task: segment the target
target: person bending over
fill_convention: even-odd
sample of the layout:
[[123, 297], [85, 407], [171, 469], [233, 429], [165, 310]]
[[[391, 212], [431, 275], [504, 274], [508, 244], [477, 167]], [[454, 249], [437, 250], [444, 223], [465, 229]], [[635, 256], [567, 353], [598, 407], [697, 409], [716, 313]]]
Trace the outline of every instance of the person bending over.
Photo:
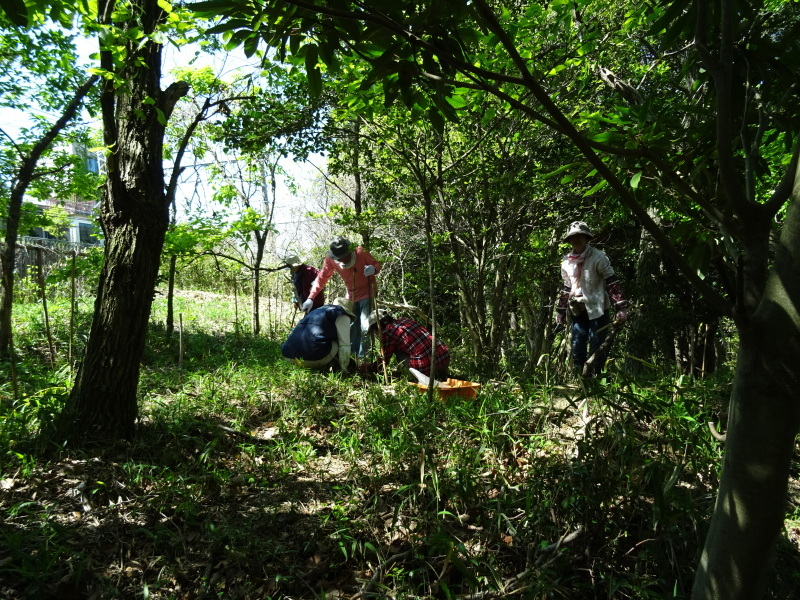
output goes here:
[[350, 326], [355, 317], [352, 308], [352, 302], [344, 298], [337, 298], [332, 305], [324, 305], [309, 312], [292, 330], [281, 348], [283, 357], [306, 368], [320, 370], [337, 367], [335, 360], [338, 358], [338, 368], [343, 372], [348, 372], [350, 361]]
[[432, 350], [432, 335], [427, 329], [414, 320], [402, 317], [395, 319], [384, 310], [372, 311], [369, 318], [370, 332], [380, 331], [383, 357], [372, 363], [363, 363], [360, 368], [361, 373], [375, 373], [394, 356], [418, 382], [428, 386], [430, 379], [432, 362], [435, 366], [434, 377], [437, 381], [447, 380], [450, 360], [449, 348], [437, 338], [435, 356]]

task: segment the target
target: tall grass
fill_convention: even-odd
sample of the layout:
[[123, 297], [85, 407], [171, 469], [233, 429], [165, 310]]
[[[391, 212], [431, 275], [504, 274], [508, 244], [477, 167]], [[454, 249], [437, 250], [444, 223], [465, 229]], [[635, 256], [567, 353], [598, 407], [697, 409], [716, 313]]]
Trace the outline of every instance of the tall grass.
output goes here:
[[[288, 311], [267, 337], [246, 334], [246, 300], [208, 294], [180, 295], [175, 310], [183, 315], [182, 345], [163, 332], [164, 299], [156, 299], [139, 388], [141, 415], [137, 439], [89, 453], [32, 444], [41, 425], [62, 407], [74, 376], [64, 357], [63, 306], [53, 303], [56, 369], [47, 360], [37, 305], [18, 306], [16, 318], [20, 397], [12, 401], [6, 376], [0, 383], [0, 512], [0, 596], [11, 599], [56, 597], [241, 598], [419, 598], [512, 597], [559, 598], [687, 598], [713, 499], [722, 448], [705, 427], [724, 407], [729, 385], [726, 374], [698, 382], [671, 377], [642, 383], [616, 373], [615, 384], [588, 389], [538, 382], [485, 382], [477, 397], [429, 401], [399, 378], [391, 385], [302, 370], [281, 358], [280, 345], [288, 329]], [[770, 597], [783, 598], [798, 582], [797, 551], [787, 540], [781, 547]], [[90, 303], [80, 303], [78, 339], [88, 330]]]

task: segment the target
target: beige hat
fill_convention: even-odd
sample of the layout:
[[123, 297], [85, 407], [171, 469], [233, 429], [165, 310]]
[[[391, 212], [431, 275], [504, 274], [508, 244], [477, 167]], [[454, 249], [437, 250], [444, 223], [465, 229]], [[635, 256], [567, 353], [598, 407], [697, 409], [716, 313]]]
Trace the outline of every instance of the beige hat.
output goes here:
[[284, 256], [282, 260], [285, 264], [294, 267], [298, 267], [303, 264], [297, 255], [292, 253], [289, 253]]
[[349, 316], [354, 319], [356, 318], [354, 312], [355, 306], [353, 301], [349, 299], [342, 297], [338, 297], [331, 303], [335, 306], [338, 306], [344, 309]]
[[569, 238], [573, 235], [580, 234], [586, 235], [590, 239], [594, 237], [591, 231], [586, 223], [582, 221], [575, 221], [570, 224], [566, 233], [563, 239], [564, 242], [569, 242]]

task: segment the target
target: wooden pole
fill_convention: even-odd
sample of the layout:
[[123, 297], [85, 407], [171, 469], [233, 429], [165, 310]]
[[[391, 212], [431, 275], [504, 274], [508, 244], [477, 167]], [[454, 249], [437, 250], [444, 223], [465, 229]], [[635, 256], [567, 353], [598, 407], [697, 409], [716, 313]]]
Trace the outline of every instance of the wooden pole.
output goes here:
[[[378, 332], [379, 353], [381, 358], [381, 362], [383, 367], [384, 382], [387, 386], [390, 382], [384, 352], [382, 340], [382, 328], [380, 321], [378, 310], [378, 289], [377, 278], [373, 275], [371, 278], [371, 287], [374, 286], [374, 289], [372, 290], [375, 307], [376, 321]], [[366, 335], [370, 335], [368, 331]]]
[[68, 364], [71, 373], [73, 366], [72, 356], [73, 352], [74, 325], [76, 286], [76, 260], [77, 252], [73, 250], [71, 265], [71, 286], [70, 309], [70, 321], [68, 347]]
[[49, 314], [47, 306], [45, 284], [43, 270], [43, 252], [42, 248], [36, 248], [37, 258], [38, 280], [43, 307], [46, 334], [49, 346], [51, 369], [55, 371], [55, 353], [51, 330], [49, 320]]

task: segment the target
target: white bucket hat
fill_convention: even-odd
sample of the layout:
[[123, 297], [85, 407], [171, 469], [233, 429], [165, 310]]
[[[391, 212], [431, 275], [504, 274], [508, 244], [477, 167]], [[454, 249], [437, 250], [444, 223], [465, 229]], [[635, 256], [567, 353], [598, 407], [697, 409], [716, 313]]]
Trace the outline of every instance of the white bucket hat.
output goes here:
[[383, 309], [378, 309], [371, 312], [368, 318], [368, 327], [370, 328], [375, 325], [386, 317], [390, 317], [389, 313]]
[[296, 254], [290, 253], [283, 256], [282, 261], [287, 265], [293, 267], [300, 267], [303, 263]]
[[566, 233], [563, 239], [564, 242], [569, 242], [569, 238], [573, 235], [580, 234], [586, 235], [589, 239], [593, 238], [593, 234], [586, 223], [582, 221], [575, 221], [570, 224]]

